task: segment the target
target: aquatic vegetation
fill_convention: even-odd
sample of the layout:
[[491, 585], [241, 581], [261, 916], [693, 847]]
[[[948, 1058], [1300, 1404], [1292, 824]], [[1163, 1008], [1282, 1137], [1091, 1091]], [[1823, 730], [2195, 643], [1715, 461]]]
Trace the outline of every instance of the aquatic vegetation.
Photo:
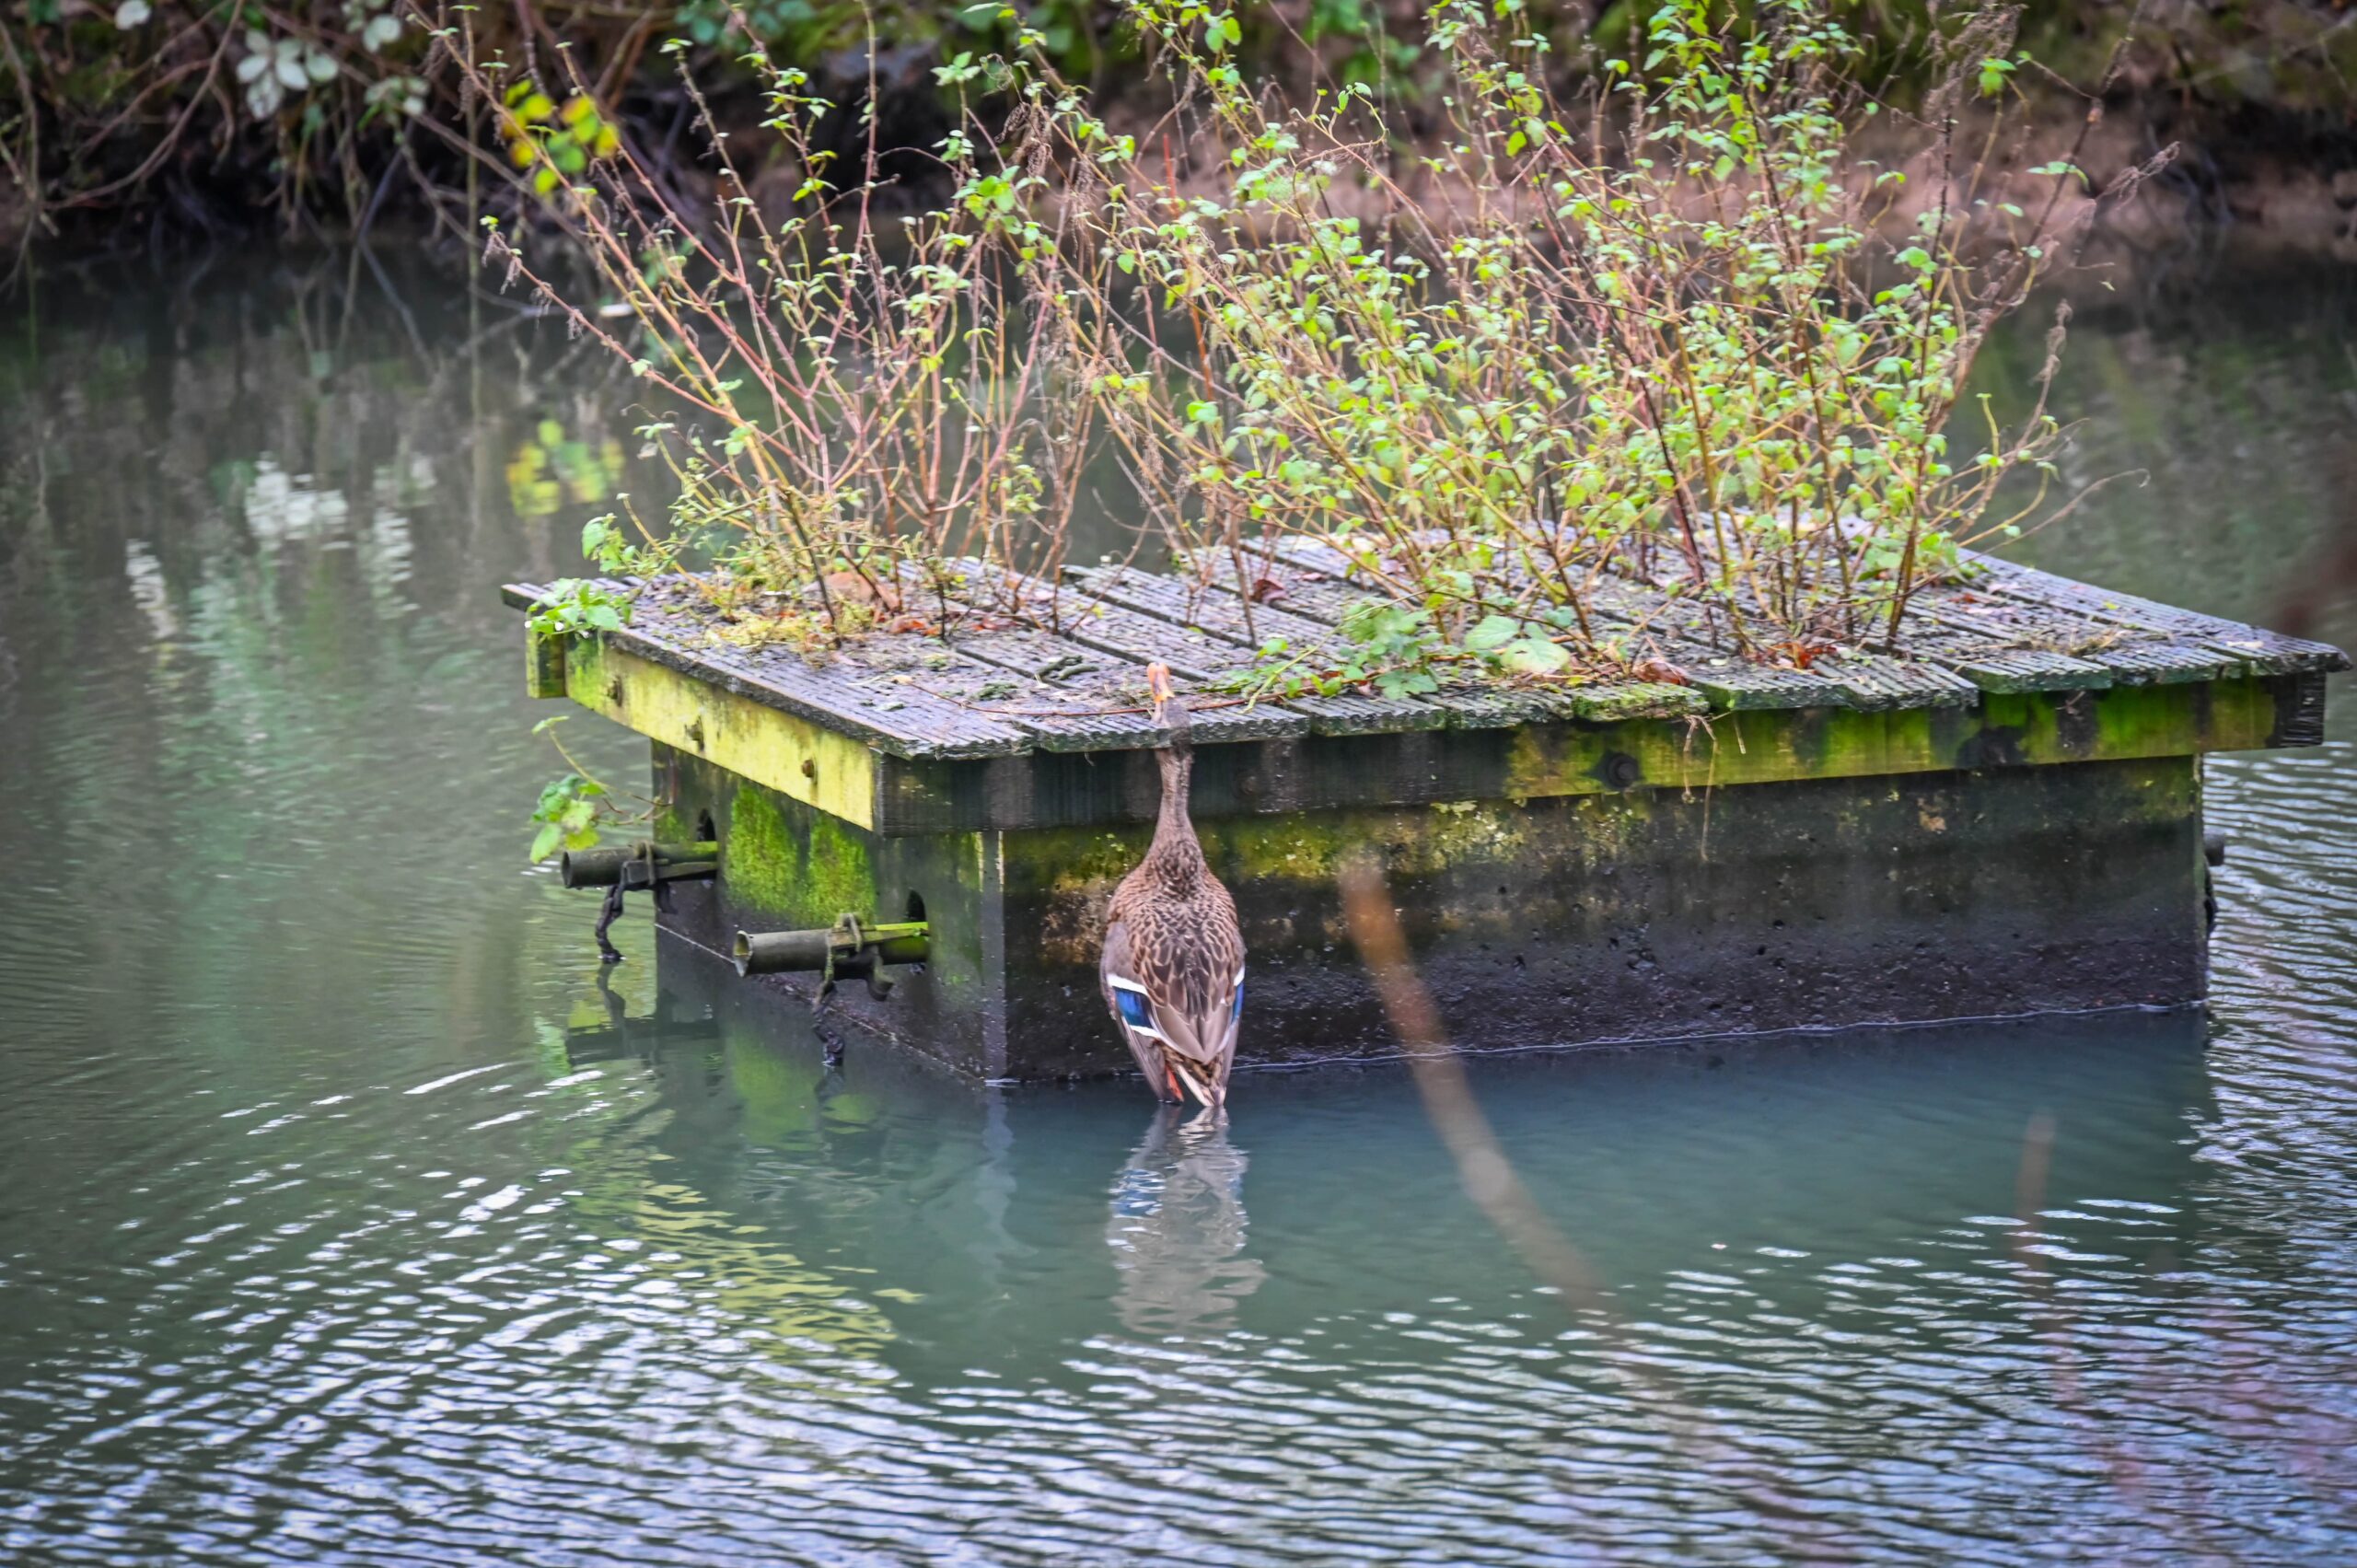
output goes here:
[[[1054, 575], [1084, 476], [1101, 447], [1134, 486], [1148, 531], [1185, 561], [1246, 563], [1311, 543], [1390, 599], [1342, 628], [1360, 657], [1307, 659], [1278, 642], [1228, 683], [1249, 691], [1429, 691], [1446, 675], [1549, 681], [1641, 670], [1682, 679], [1650, 629], [1595, 612], [1600, 585], [1631, 578], [1676, 597], [1687, 645], [1800, 669], [1832, 651], [1901, 646], [1914, 589], [1959, 568], [1963, 546], [2042, 517], [2061, 427], [2044, 401], [2068, 316], [2058, 317], [2030, 407], [2006, 426], [1961, 391], [1982, 344], [2073, 239], [2055, 215], [2082, 177], [2067, 158], [2010, 175], [1995, 168], [2020, 71], [2008, 12], [1969, 14], [1933, 37], [1937, 80], [1918, 113], [1888, 110], [1857, 80], [1864, 52], [1821, 0], [1777, 0], [1730, 21], [1703, 0], [1666, 0], [1643, 17], [1585, 97], [1568, 96], [1519, 7], [1446, 0], [1421, 43], [1447, 130], [1427, 153], [1401, 151], [1373, 88], [1343, 81], [1295, 109], [1272, 106], [1232, 58], [1248, 14], [1188, 0], [1134, 0], [1128, 11], [1185, 108], [1167, 134], [1137, 136], [1102, 119], [1035, 29], [1018, 25], [1004, 55], [958, 54], [933, 72], [959, 110], [933, 157], [946, 201], [912, 211], [869, 132], [864, 160], [821, 133], [834, 104], [750, 40], [746, 59], [768, 86], [767, 148], [738, 148], [707, 120], [724, 177], [709, 212], [669, 192], [611, 132], [558, 136], [586, 84], [538, 87], [491, 59], [470, 67], [519, 117], [516, 169], [596, 270], [596, 294], [570, 288], [536, 243], [493, 223], [490, 253], [631, 366], [659, 412], [641, 432], [678, 482], [666, 512], [615, 520], [662, 562], [699, 552], [719, 636], [816, 648], [876, 628], [924, 629], [901, 597], [979, 557]], [[1904, 122], [1866, 162], [1853, 133], [1875, 117]], [[790, 199], [738, 166], [796, 171]]]
[[[629, 534], [654, 558], [699, 552], [716, 618], [736, 640], [841, 638], [897, 619], [906, 575], [967, 554], [1054, 564], [1090, 450], [1096, 400], [1065, 391], [1069, 316], [1118, 308], [1099, 279], [1075, 275], [1070, 222], [1036, 211], [1059, 122], [1018, 113], [993, 137], [955, 131], [938, 153], [956, 194], [935, 211], [890, 211], [872, 122], [863, 160], [849, 169], [820, 132], [834, 108], [801, 69], [772, 65], [750, 52], [768, 98], [766, 160], [802, 171], [787, 210], [773, 217], [687, 75], [723, 169], [715, 203], [706, 211], [656, 179], [601, 120], [595, 134], [551, 132], [587, 84], [544, 90], [490, 59], [470, 65], [482, 89], [514, 104], [516, 177], [548, 202], [566, 242], [544, 258], [533, 239], [487, 219], [489, 254], [630, 366], [659, 412], [639, 433], [675, 482], [665, 511], [650, 520], [623, 496], [607, 546]], [[1010, 67], [960, 59], [939, 73], [952, 86], [1006, 79]], [[597, 298], [566, 288], [560, 270], [581, 257], [595, 270]]]
[[[1144, 487], [1156, 521], [1197, 559], [1320, 541], [1429, 624], [1432, 653], [1538, 676], [1645, 658], [1644, 642], [1590, 615], [1598, 581], [1622, 575], [1667, 588], [1699, 607], [1709, 642], [1753, 659], [1805, 668], [1821, 651], [1898, 645], [1914, 587], [1957, 566], [1959, 547], [2033, 519], [2047, 488], [2002, 511], [2000, 491], [2015, 473], [2049, 478], [2060, 430], [2042, 396], [2067, 318], [2058, 319], [2033, 407], [2009, 429], [1961, 393], [1981, 343], [2055, 260], [2058, 195], [2080, 176], [2066, 159], [2032, 170], [2047, 199], [2031, 212], [1990, 165], [2014, 73], [2009, 16], [1982, 13], [1937, 41], [1941, 79], [1901, 135], [1910, 156], [1867, 165], [1852, 152], [1852, 128], [1882, 109], [1853, 79], [1861, 47], [1821, 4], [1784, 0], [1727, 25], [1701, 0], [1655, 6], [1587, 100], [1566, 101], [1515, 8], [1454, 0], [1434, 9], [1428, 45], [1446, 63], [1448, 134], [1439, 152], [1404, 161], [1387, 144], [1372, 96], [1346, 87], [1279, 115], [1225, 58], [1234, 15], [1182, 0], [1134, 7], [1207, 117], [1197, 144], [1218, 152], [1219, 184], [1155, 179], [1137, 148], [1110, 159], [1113, 196], [1085, 231], [1182, 321], [1151, 343], [1127, 321], [1081, 348], [1115, 436], [1161, 483]], [[1402, 645], [1406, 621], [1366, 629], [1391, 686], [1412, 691], [1433, 662]], [[1980, 444], [1968, 458], [1950, 450], [1959, 413]], [[1075, 114], [1068, 145], [1089, 147], [1096, 128]]]

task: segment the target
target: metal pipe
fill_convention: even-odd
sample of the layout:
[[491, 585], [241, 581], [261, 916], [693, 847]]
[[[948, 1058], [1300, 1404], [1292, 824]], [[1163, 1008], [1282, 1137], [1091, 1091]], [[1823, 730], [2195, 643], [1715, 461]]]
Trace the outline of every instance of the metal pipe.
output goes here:
[[659, 880], [707, 879], [715, 874], [718, 853], [717, 842], [684, 843], [640, 842], [625, 845], [602, 845], [584, 850], [563, 852], [559, 867], [562, 885], [568, 889], [613, 886], [623, 880], [626, 866], [651, 854]]
[[832, 930], [821, 929], [782, 932], [754, 933], [737, 932], [733, 946], [733, 959], [739, 976], [782, 972], [823, 970], [828, 968]]
[[923, 921], [866, 925], [847, 915], [832, 928], [781, 932], [737, 932], [731, 956], [740, 975], [804, 971], [826, 971], [842, 975], [865, 974], [879, 965], [922, 963], [929, 958], [929, 932]]

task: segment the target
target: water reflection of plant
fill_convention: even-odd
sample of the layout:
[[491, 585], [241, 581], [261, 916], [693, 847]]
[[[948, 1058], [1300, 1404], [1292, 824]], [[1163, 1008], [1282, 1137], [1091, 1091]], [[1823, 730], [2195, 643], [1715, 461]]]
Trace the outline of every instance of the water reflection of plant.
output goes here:
[[530, 438], [519, 442], [505, 469], [510, 502], [517, 516], [530, 519], [556, 515], [566, 504], [593, 505], [609, 502], [625, 468], [621, 446], [610, 437], [596, 443], [572, 436], [555, 420], [541, 420]]
[[[678, 1295], [690, 1307], [737, 1333], [749, 1331], [771, 1340], [770, 1354], [787, 1364], [822, 1356], [834, 1386], [854, 1394], [886, 1376], [877, 1360], [900, 1335], [886, 1304], [904, 1301], [906, 1294], [839, 1266], [803, 1258], [773, 1228], [756, 1225], [726, 1193], [707, 1192], [658, 1147], [608, 1136], [601, 1118], [590, 1120], [603, 1144], [594, 1157], [578, 1156], [581, 1185], [567, 1205], [575, 1221], [605, 1238], [614, 1272], [638, 1277], [635, 1295]], [[639, 1098], [627, 1084], [618, 1086], [599, 1070], [577, 1071], [566, 1063], [563, 1031], [543, 1021], [542, 1040], [554, 1083], [591, 1106]], [[770, 1098], [798, 1092], [732, 1073], [729, 1085], [742, 1096], [749, 1117], [767, 1108]], [[576, 1026], [605, 1011], [582, 1009]]]

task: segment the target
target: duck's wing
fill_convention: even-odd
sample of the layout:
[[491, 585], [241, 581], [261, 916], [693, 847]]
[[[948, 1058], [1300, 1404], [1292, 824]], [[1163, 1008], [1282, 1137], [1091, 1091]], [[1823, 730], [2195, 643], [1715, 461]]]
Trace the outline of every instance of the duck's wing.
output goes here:
[[1240, 1020], [1245, 964], [1243, 941], [1232, 901], [1219, 889], [1219, 897], [1158, 912], [1149, 939], [1132, 943], [1133, 974], [1153, 1003], [1155, 1026], [1169, 1053], [1190, 1065], [1209, 1089], [1222, 1086], [1233, 1059]]
[[1107, 1005], [1127, 1046], [1158, 1098], [1174, 1098], [1150, 996], [1134, 973], [1131, 926], [1127, 919], [1116, 918], [1109, 922], [1100, 958], [1100, 982]]

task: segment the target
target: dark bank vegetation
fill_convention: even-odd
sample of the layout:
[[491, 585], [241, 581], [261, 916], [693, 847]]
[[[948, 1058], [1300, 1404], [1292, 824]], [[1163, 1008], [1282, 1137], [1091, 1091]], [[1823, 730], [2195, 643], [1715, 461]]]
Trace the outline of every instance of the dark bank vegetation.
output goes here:
[[[1109, 116], [1152, 121], [1169, 102], [1122, 0], [930, 5], [906, 0], [702, 0], [640, 6], [600, 0], [505, 0], [471, 6], [421, 0], [7, 0], [0, 4], [0, 239], [56, 232], [82, 240], [159, 239], [259, 229], [347, 236], [389, 223], [435, 228], [453, 244], [478, 202], [500, 200], [468, 177], [466, 149], [494, 144], [497, 125], [436, 34], [463, 23], [479, 46], [544, 74], [559, 54], [589, 85], [602, 113], [630, 130], [641, 155], [683, 186], [710, 179], [714, 166], [692, 124], [699, 93], [726, 129], [747, 130], [763, 115], [760, 73], [742, 59], [748, 35], [844, 110], [820, 141], [841, 154], [872, 117], [894, 172], [913, 179], [958, 111], [934, 68], [1011, 47], [1018, 32]], [[2029, 0], [2018, 27], [2024, 51], [2065, 80], [2095, 82], [2120, 38], [2134, 40], [2106, 93], [2108, 122], [2096, 145], [2098, 177], [2174, 141], [2189, 149], [2168, 183], [2169, 209], [2206, 221], [2269, 220], [2271, 195], [2301, 201], [2331, 217], [2331, 178], [2357, 170], [2357, 33], [2345, 1]], [[1235, 6], [1232, 54], [1249, 79], [1297, 99], [1318, 87], [1370, 87], [1381, 96], [1398, 153], [1439, 132], [1446, 62], [1423, 48], [1425, 0], [1276, 0]], [[1525, 0], [1512, 9], [1521, 30], [1546, 42], [1545, 71], [1558, 92], [1626, 50], [1654, 8], [1649, 0]], [[1832, 13], [1862, 41], [1868, 75], [1929, 79], [1928, 40], [1958, 7], [1911, 0], [1840, 0]], [[2079, 106], [2033, 72], [2021, 83], [2067, 140]], [[764, 163], [759, 173], [788, 193], [799, 176]]]

